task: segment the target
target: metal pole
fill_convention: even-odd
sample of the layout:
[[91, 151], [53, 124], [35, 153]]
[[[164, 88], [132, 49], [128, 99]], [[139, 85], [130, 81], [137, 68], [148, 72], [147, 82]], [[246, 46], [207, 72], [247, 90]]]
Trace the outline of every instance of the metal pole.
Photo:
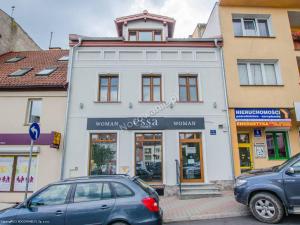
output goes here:
[[27, 173], [26, 184], [25, 193], [24, 202], [27, 198], [28, 190], [29, 183], [30, 171], [31, 168], [32, 154], [34, 141], [31, 139], [30, 153], [29, 158]]

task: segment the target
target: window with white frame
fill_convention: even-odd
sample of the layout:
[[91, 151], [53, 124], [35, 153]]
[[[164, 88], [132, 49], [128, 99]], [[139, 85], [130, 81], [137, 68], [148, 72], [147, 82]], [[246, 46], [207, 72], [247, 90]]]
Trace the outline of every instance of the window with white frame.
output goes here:
[[278, 70], [278, 63], [276, 62], [260, 61], [245, 61], [239, 60], [238, 63], [238, 72], [240, 81], [240, 85], [281, 85], [281, 79]]
[[35, 123], [40, 123], [41, 116], [42, 100], [40, 99], [29, 99], [28, 102], [28, 110], [27, 122], [28, 124]]
[[271, 36], [270, 16], [268, 15], [233, 15], [233, 23], [234, 35], [237, 36], [254, 36], [267, 37]]

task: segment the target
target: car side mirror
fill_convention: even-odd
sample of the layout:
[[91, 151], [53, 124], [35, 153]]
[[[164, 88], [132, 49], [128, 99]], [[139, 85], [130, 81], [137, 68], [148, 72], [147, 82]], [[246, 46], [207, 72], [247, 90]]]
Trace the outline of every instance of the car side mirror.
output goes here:
[[292, 175], [295, 174], [295, 169], [293, 167], [289, 167], [286, 171], [287, 176], [288, 175]]

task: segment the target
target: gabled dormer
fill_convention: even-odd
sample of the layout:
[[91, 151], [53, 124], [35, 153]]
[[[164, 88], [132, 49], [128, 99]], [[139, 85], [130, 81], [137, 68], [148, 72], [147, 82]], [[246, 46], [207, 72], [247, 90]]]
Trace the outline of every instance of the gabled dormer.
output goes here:
[[169, 38], [172, 38], [173, 36], [175, 24], [176, 21], [172, 18], [164, 16], [149, 13], [146, 9], [143, 13], [122, 17], [116, 19], [115, 22], [118, 34], [119, 37], [123, 37], [125, 41], [141, 41], [145, 42], [158, 41], [165, 41]]

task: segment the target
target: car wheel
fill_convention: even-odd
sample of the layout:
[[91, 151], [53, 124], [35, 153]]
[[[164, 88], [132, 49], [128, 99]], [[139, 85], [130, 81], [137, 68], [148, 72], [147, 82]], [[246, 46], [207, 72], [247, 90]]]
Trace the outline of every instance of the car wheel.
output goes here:
[[275, 195], [268, 193], [258, 193], [251, 198], [249, 206], [251, 212], [256, 219], [262, 222], [267, 223], [279, 223], [282, 219], [284, 215], [284, 210], [283, 206], [281, 202]]

